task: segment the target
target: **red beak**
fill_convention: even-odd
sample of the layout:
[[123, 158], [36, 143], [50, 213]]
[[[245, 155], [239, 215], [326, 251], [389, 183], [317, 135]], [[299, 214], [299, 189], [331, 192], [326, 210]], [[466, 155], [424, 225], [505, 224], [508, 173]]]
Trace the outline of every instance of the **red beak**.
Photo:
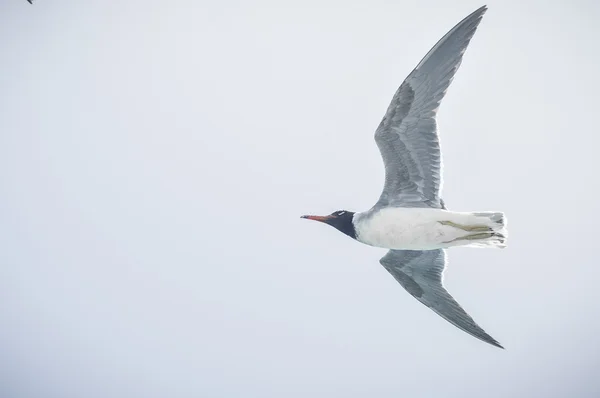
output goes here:
[[303, 218], [322, 222], [326, 222], [335, 217], [329, 216], [322, 216], [308, 215], [304, 215], [300, 217]]

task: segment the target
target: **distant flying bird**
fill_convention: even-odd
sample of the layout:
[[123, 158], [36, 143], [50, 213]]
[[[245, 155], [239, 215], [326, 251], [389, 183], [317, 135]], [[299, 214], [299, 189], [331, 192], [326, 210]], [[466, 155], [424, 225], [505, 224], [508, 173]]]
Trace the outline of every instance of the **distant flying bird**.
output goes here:
[[33, 4], [33, 0], [26, 0], [31, 4]]
[[405, 80], [395, 94], [375, 134], [375, 140], [383, 158], [385, 169], [385, 181], [383, 190], [377, 203], [368, 211], [357, 213], [341, 210], [326, 216], [301, 216], [328, 224], [354, 239], [368, 245], [390, 249], [380, 262], [410, 294], [455, 326], [481, 340], [498, 347], [504, 348], [472, 319], [443, 286], [443, 273], [446, 262], [445, 249], [454, 246], [487, 247], [504, 248], [506, 239], [505, 218], [502, 212], [455, 212], [447, 210], [440, 195], [441, 179], [441, 156], [436, 123], [437, 110], [461, 62], [463, 55], [487, 8], [483, 6], [456, 25], [432, 48]]

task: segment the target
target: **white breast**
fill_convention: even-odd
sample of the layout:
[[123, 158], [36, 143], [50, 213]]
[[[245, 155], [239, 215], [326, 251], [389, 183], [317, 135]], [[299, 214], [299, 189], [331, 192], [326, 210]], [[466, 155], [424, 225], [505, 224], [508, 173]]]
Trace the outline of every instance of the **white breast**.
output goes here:
[[440, 209], [416, 208], [384, 208], [374, 212], [359, 213], [355, 215], [353, 220], [357, 234], [357, 239], [366, 244], [373, 246], [391, 249], [418, 250], [427, 250], [441, 247], [441, 243], [455, 238], [455, 232], [453, 228], [442, 225], [438, 222], [445, 219], [444, 215], [445, 211]]

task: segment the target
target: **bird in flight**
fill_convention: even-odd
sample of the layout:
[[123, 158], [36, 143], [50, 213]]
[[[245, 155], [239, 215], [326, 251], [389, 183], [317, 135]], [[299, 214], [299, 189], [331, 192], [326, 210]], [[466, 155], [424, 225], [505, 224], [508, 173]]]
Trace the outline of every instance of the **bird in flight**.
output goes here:
[[447, 209], [440, 195], [441, 181], [441, 157], [436, 118], [438, 108], [461, 62], [463, 55], [487, 8], [483, 6], [461, 21], [436, 43], [398, 88], [375, 134], [375, 140], [385, 165], [385, 180], [383, 191], [375, 205], [366, 212], [337, 211], [327, 216], [306, 215], [301, 217], [328, 224], [354, 239], [367, 245], [390, 249], [380, 262], [400, 284], [415, 298], [452, 324], [475, 337], [497, 347], [504, 348], [477, 324], [448, 292], [443, 286], [443, 273], [446, 263], [446, 248], [457, 246], [504, 248], [506, 244], [506, 220], [502, 212], [454, 212]]
[[33, 4], [33, 0], [26, 0], [31, 4]]

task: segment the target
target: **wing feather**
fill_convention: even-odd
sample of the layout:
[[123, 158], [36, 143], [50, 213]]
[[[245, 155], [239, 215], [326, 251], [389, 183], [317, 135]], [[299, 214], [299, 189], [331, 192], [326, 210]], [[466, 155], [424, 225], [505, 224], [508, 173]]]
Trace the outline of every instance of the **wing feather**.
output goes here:
[[461, 62], [464, 53], [486, 9], [484, 5], [464, 19], [446, 34], [427, 54], [405, 80], [395, 94], [375, 134], [375, 139], [383, 158], [385, 169], [385, 182], [383, 191], [375, 207], [393, 206], [406, 207], [425, 207], [442, 208], [440, 193], [442, 179], [441, 172], [441, 155], [436, 120], [437, 110]]
[[485, 332], [448, 292], [443, 285], [443, 273], [446, 263], [445, 251], [441, 249], [424, 251], [391, 250], [379, 261], [390, 273], [411, 295], [445, 319], [460, 329], [481, 340], [497, 347], [502, 348], [501, 344]]

